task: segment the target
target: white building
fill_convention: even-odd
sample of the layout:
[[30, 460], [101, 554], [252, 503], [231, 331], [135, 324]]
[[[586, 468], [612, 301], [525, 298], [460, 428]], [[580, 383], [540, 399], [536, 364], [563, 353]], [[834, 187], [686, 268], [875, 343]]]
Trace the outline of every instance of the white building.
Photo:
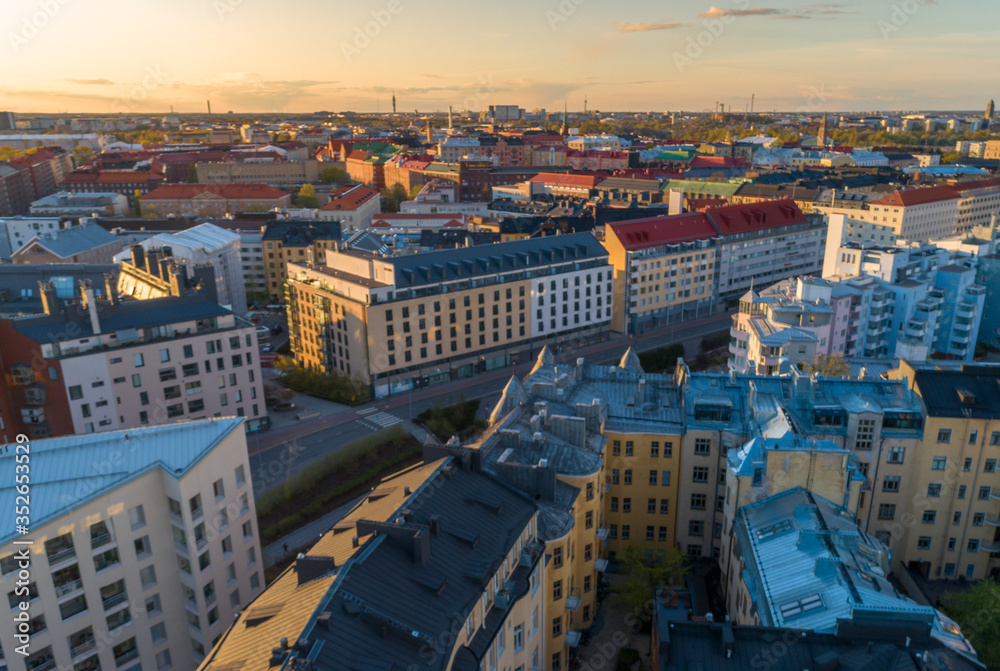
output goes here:
[[[193, 273], [196, 266], [209, 265], [215, 270], [216, 295], [220, 304], [240, 315], [247, 313], [246, 291], [241, 250], [241, 236], [235, 233], [205, 222], [190, 229], [171, 234], [160, 234], [144, 240], [140, 243], [145, 251], [170, 247], [174, 258], [185, 261], [189, 274]], [[115, 256], [115, 262], [128, 261], [131, 256], [131, 250], [126, 250]]]
[[67, 192], [58, 192], [35, 201], [31, 204], [29, 212], [31, 216], [124, 216], [130, 213], [131, 209], [128, 203], [128, 198], [122, 194], [111, 192], [102, 193], [98, 192], [79, 193]]
[[64, 227], [60, 217], [44, 216], [14, 216], [0, 219], [0, 258], [10, 258], [11, 254], [19, 249], [32, 239], [36, 237], [44, 237], [45, 234], [59, 230]]
[[456, 194], [456, 185], [452, 182], [440, 179], [433, 179], [423, 186], [414, 199], [400, 203], [400, 214], [433, 214], [446, 213], [454, 215], [462, 214], [469, 215], [486, 215], [489, 204], [484, 202], [468, 203], [460, 202]]
[[[30, 454], [31, 496], [30, 534], [19, 534], [12, 514], [0, 526], [0, 588], [14, 607], [0, 633], [6, 668], [12, 671], [84, 670], [194, 669], [219, 636], [232, 624], [238, 611], [251, 602], [263, 587], [263, 568], [245, 434], [240, 419], [226, 418], [148, 428], [32, 441], [23, 451], [13, 444], [0, 448], [0, 466], [12, 474], [19, 454]], [[24, 611], [31, 636], [27, 658], [15, 652], [24, 641], [15, 636], [14, 617]], [[5, 509], [14, 510], [16, 494], [13, 476], [0, 485], [0, 499]], [[20, 583], [27, 583], [24, 597], [15, 592]], [[28, 610], [19, 611], [22, 597]]]

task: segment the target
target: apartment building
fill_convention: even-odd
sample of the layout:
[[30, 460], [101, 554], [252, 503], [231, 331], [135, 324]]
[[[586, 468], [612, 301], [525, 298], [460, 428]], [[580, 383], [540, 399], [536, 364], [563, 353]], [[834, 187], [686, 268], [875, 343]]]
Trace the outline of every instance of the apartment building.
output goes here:
[[707, 216], [701, 212], [610, 223], [606, 225], [604, 243], [614, 270], [614, 303], [612, 329], [620, 333], [636, 333], [657, 325], [709, 313], [716, 303], [715, 280], [719, 235]]
[[24, 214], [29, 210], [31, 201], [33, 196], [30, 175], [27, 171], [21, 170], [3, 161], [0, 165], [0, 216], [9, 217]]
[[326, 250], [335, 248], [341, 239], [343, 229], [339, 222], [297, 221], [283, 220], [269, 222], [264, 229], [261, 238], [261, 245], [263, 253], [263, 268], [266, 290], [272, 301], [280, 303], [285, 299], [284, 286], [288, 276], [288, 263], [313, 263], [324, 258]]
[[43, 198], [55, 193], [58, 185], [64, 176], [73, 170], [73, 161], [69, 152], [58, 146], [43, 147], [36, 151], [16, 158], [9, 161], [9, 165], [28, 173], [30, 177], [32, 200]]
[[531, 357], [546, 343], [563, 347], [606, 336], [611, 317], [612, 279], [607, 253], [592, 234], [581, 233], [397, 256], [364, 252], [346, 247], [327, 251], [325, 265], [288, 264], [287, 301], [292, 352], [297, 362], [310, 369], [343, 371], [370, 383], [378, 397], [419, 386], [466, 377]]
[[241, 253], [241, 235], [208, 223], [203, 223], [183, 231], [155, 235], [117, 255], [116, 260], [121, 263], [130, 261], [133, 268], [152, 272], [154, 277], [165, 280], [166, 276], [162, 277], [157, 262], [150, 264], [140, 263], [152, 250], [157, 250], [159, 259], [173, 259], [184, 264], [190, 274], [200, 267], [212, 267], [215, 284], [214, 292], [217, 302], [242, 316], [247, 312], [246, 283], [243, 271]]
[[[995, 212], [992, 189], [978, 190], [964, 187], [961, 193], [952, 186], [933, 186], [929, 187], [898, 190], [875, 200], [868, 199], [863, 202], [830, 206], [822, 203], [816, 203], [816, 210], [828, 215], [843, 214], [855, 221], [880, 225], [897, 238], [913, 241], [923, 241], [950, 236], [957, 232], [960, 223], [981, 224], [984, 216], [978, 209], [990, 207]], [[979, 204], [980, 196], [984, 202], [993, 204]]]
[[955, 228], [955, 233], [966, 234], [978, 227], [984, 227], [993, 228], [997, 219], [1000, 215], [1000, 179], [986, 179], [974, 181], [956, 182], [950, 185], [957, 193], [960, 199], [958, 203], [958, 216]]
[[424, 669], [436, 671], [459, 671], [467, 669], [567, 669], [567, 662], [561, 650], [550, 656], [546, 647], [545, 563], [550, 560], [537, 537], [541, 516], [533, 500], [460, 458], [435, 458], [384, 480], [338, 524], [283, 572], [240, 616], [201, 665], [199, 671], [220, 671], [238, 664], [246, 671], [266, 671], [280, 665], [297, 668], [305, 662], [316, 669]]
[[29, 240], [37, 236], [43, 236], [47, 233], [56, 231], [67, 225], [60, 217], [54, 216], [37, 217], [33, 216], [14, 216], [0, 219], [0, 257], [9, 258], [12, 252], [18, 250]]
[[161, 186], [165, 181], [164, 177], [151, 171], [115, 170], [78, 170], [65, 175], [60, 182], [61, 188], [67, 191], [75, 193], [116, 193], [126, 197], [130, 207], [136, 207], [135, 197], [137, 193], [142, 197]]
[[236, 415], [262, 419], [266, 414], [259, 363], [256, 357], [255, 327], [204, 295], [198, 293], [147, 300], [121, 302], [109, 277], [100, 298], [89, 283], [79, 287], [78, 301], [60, 306], [55, 288], [50, 282], [40, 287], [45, 314], [0, 321], [0, 361], [5, 372], [2, 391], [4, 420], [2, 431], [41, 437], [111, 431], [122, 428], [172, 423], [182, 420]]
[[[930, 363], [918, 364], [903, 361], [891, 377], [905, 381], [922, 400], [926, 409], [926, 421], [922, 441], [906, 454], [908, 489], [889, 504], [895, 509], [878, 518], [878, 533], [889, 534], [898, 541], [898, 560], [930, 579], [1000, 579], [1000, 474], [997, 469], [1000, 447], [1000, 365], [939, 366]], [[874, 481], [873, 488], [884, 487], [884, 483]]]
[[10, 255], [11, 261], [17, 264], [86, 263], [105, 264], [113, 262], [114, 257], [122, 248], [122, 241], [93, 222], [85, 222], [75, 226], [39, 231], [23, 243], [20, 248], [13, 250]]
[[92, 216], [96, 214], [100, 216], [127, 216], [131, 211], [126, 197], [120, 194], [111, 192], [105, 193], [75, 193], [63, 191], [40, 198], [31, 203], [29, 214], [34, 217], [83, 216]]
[[782, 280], [800, 275], [817, 274], [822, 270], [825, 249], [826, 223], [821, 216], [803, 214], [793, 201], [785, 199], [706, 209], [705, 211], [720, 235], [716, 263], [716, 281], [718, 298], [733, 304], [754, 286], [760, 289]]
[[330, 200], [318, 209], [317, 218], [328, 221], [338, 221], [341, 225], [341, 229], [349, 231], [366, 229], [370, 224], [373, 217], [381, 211], [381, 195], [373, 189], [362, 185], [342, 186], [330, 194]]
[[242, 212], [260, 212], [289, 207], [291, 203], [291, 195], [279, 189], [262, 184], [169, 184], [158, 187], [141, 197], [143, 215], [168, 216], [185, 216], [221, 217]]
[[265, 184], [277, 187], [295, 187], [305, 184], [319, 181], [319, 162], [314, 159], [299, 161], [276, 160], [278, 156], [274, 155], [275, 159], [270, 160], [248, 156], [241, 156], [242, 152], [232, 152], [225, 161], [217, 162], [196, 163], [195, 168], [198, 182], [204, 184]]
[[887, 577], [891, 567], [886, 546], [863, 531], [849, 510], [799, 486], [739, 508], [732, 523], [731, 556], [723, 579], [727, 592], [727, 613], [734, 625], [763, 626], [832, 634], [844, 634], [863, 630], [872, 638], [892, 637], [900, 622], [919, 623], [922, 642], [931, 639], [975, 662], [977, 653], [952, 620], [929, 605], [920, 605], [899, 591]]
[[38, 284], [52, 282], [59, 300], [74, 300], [77, 295], [77, 288], [80, 280], [89, 280], [96, 286], [103, 285], [106, 275], [111, 275], [113, 285], [117, 282], [118, 266], [111, 264], [63, 264], [29, 265], [0, 264], [0, 317], [7, 318], [43, 313], [42, 296]]
[[[30, 447], [32, 497], [31, 534], [18, 535], [12, 515], [0, 530], [0, 588], [14, 608], [25, 599], [31, 638], [28, 657], [16, 653], [15, 626], [0, 627], [0, 642], [9, 671], [44, 671], [52, 669], [194, 669], [240, 612], [263, 588], [263, 568], [245, 436], [241, 419], [225, 418], [163, 426], [6, 444], [0, 450], [0, 463], [13, 472], [16, 456]], [[12, 509], [16, 494], [13, 480], [0, 486], [0, 500]], [[30, 559], [30, 576], [25, 595], [19, 594], [20, 576], [25, 551]], [[27, 539], [32, 545], [15, 545]]]

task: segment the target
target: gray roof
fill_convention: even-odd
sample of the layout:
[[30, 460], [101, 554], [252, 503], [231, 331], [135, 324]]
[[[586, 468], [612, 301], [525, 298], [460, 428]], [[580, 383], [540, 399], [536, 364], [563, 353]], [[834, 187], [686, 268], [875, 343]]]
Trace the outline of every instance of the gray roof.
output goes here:
[[[531, 500], [488, 475], [458, 468], [453, 460], [446, 463], [408, 501], [410, 516], [404, 525], [388, 523], [339, 569], [339, 574], [316, 612], [329, 612], [329, 627], [316, 626], [315, 617], [301, 636], [320, 644], [313, 666], [321, 671], [430, 670], [447, 669], [453, 644], [446, 634], [464, 621], [517, 541], [537, 509]], [[465, 668], [475, 669], [508, 612], [495, 601], [487, 616], [487, 627], [476, 634], [468, 647], [456, 651]], [[512, 574], [515, 599], [521, 597], [528, 589], [528, 577], [538, 557], [527, 557]], [[427, 539], [428, 560], [422, 564], [417, 558], [415, 535]], [[441, 525], [438, 534], [429, 529], [433, 519]], [[357, 522], [359, 533], [366, 523]]]
[[[140, 301], [130, 301], [113, 306], [102, 304], [99, 313], [101, 331], [107, 334], [130, 330], [137, 330], [187, 321], [210, 319], [232, 314], [229, 310], [199, 295], [194, 295], [187, 297], [170, 297]], [[15, 329], [39, 343], [59, 342], [65, 340], [89, 337], [95, 335], [90, 321], [85, 312], [81, 319], [72, 319], [63, 314], [55, 315], [44, 315], [15, 319], [13, 325]], [[67, 329], [70, 323], [74, 324], [73, 330]], [[72, 332], [72, 336], [65, 335]]]
[[927, 407], [929, 415], [939, 417], [972, 417], [982, 419], [993, 419], [1000, 418], [1000, 365], [972, 365], [966, 364], [958, 368], [933, 369], [929, 367], [916, 367], [915, 376], [915, 383]]
[[92, 222], [86, 222], [75, 226], [46, 233], [30, 240], [20, 248], [25, 249], [35, 243], [57, 256], [65, 259], [84, 252], [109, 245], [119, 243], [119, 238]]
[[[37, 528], [73, 511], [90, 501], [107, 495], [128, 482], [154, 469], [161, 469], [172, 478], [179, 479], [233, 431], [240, 430], [242, 418], [222, 418], [108, 432], [78, 435], [31, 441], [32, 526]], [[16, 494], [13, 478], [8, 478], [0, 486], [0, 505], [12, 510]], [[0, 548], [17, 537], [13, 516], [8, 514], [0, 524]], [[0, 451], [0, 466], [10, 472], [14, 471], [15, 451], [14, 446], [5, 446]]]
[[548, 236], [482, 246], [466, 247], [392, 258], [387, 260], [394, 265], [395, 287], [401, 288], [494, 274], [512, 272], [555, 263], [607, 258], [608, 253], [591, 233], [576, 233], [565, 235]]

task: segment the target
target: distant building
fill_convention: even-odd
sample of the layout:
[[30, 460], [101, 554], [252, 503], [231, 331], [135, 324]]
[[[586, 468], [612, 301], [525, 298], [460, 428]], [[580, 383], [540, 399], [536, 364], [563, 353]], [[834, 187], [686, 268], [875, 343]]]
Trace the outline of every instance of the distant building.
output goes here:
[[33, 191], [30, 178], [30, 173], [7, 163], [0, 163], [0, 216], [9, 217], [23, 214], [28, 211], [33, 197]]
[[122, 248], [122, 241], [93, 222], [85, 222], [76, 226], [69, 227], [37, 233], [10, 254], [14, 263], [27, 264], [70, 263], [86, 263], [105, 264], [113, 262], [113, 258]]
[[319, 180], [319, 163], [313, 159], [302, 161], [270, 160], [257, 160], [249, 156], [245, 157], [239, 152], [232, 152], [223, 162], [204, 163], [198, 162], [195, 166], [198, 182], [205, 184], [265, 184], [278, 187], [294, 187]]
[[369, 226], [373, 217], [381, 211], [381, 195], [373, 189], [362, 185], [341, 186], [330, 195], [330, 200], [318, 209], [317, 218], [328, 221], [338, 221], [344, 231], [363, 230]]
[[221, 217], [227, 215], [234, 215], [241, 212], [266, 211], [276, 208], [288, 208], [291, 203], [291, 195], [279, 189], [261, 184], [171, 184], [158, 187], [141, 198], [143, 213], [164, 216], [172, 215], [177, 216], [189, 215], [209, 217]]
[[99, 291], [103, 285], [106, 275], [111, 275], [113, 287], [117, 281], [118, 266], [114, 264], [86, 264], [82, 263], [33, 265], [4, 263], [0, 265], [0, 318], [9, 318], [44, 313], [42, 294], [39, 288], [40, 283], [52, 282], [58, 301], [63, 302], [75, 300], [77, 296], [77, 287], [80, 281], [89, 280]]
[[131, 212], [127, 197], [119, 193], [112, 192], [102, 193], [74, 193], [66, 191], [55, 193], [32, 202], [29, 211], [30, 216], [65, 216], [70, 217], [93, 216], [128, 216]]
[[489, 203], [481, 202], [465, 203], [459, 202], [457, 184], [439, 179], [433, 179], [422, 187], [413, 200], [405, 201], [400, 204], [400, 214], [423, 214], [432, 215], [448, 213], [454, 215], [486, 215]]
[[0, 112], [0, 130], [14, 130], [16, 127], [15, 114], [8, 111]]
[[0, 219], [0, 257], [9, 258], [12, 253], [20, 248], [29, 240], [37, 236], [57, 231], [71, 225], [71, 222], [65, 221], [59, 217], [51, 216], [19, 216]]
[[68, 191], [76, 193], [102, 193], [111, 192], [123, 195], [127, 198], [130, 206], [135, 206], [137, 193], [140, 197], [159, 187], [164, 181], [163, 177], [151, 171], [107, 170], [97, 171], [75, 171], [64, 176], [60, 183], [62, 188]]
[[104, 145], [110, 141], [108, 137], [96, 134], [5, 134], [0, 136], [0, 145], [10, 146], [20, 150], [26, 150], [51, 145], [60, 147], [69, 153], [77, 147], [82, 145], [87, 146], [96, 152], [100, 151]]
[[[45, 505], [32, 505], [32, 546], [15, 545], [19, 536], [11, 521], [0, 526], [0, 573], [12, 600], [22, 552], [27, 549], [33, 571], [24, 601], [31, 599], [29, 629], [33, 634], [27, 658], [16, 653], [15, 626], [0, 627], [0, 643], [6, 653], [6, 667], [12, 671], [55, 668], [154, 668], [161, 667], [194, 668], [244, 607], [251, 603], [263, 588], [263, 557], [257, 526], [246, 441], [240, 419], [227, 418], [89, 435], [76, 435], [30, 442], [33, 491], [46, 492]], [[0, 466], [15, 468], [15, 446], [12, 433], [0, 450]], [[0, 486], [0, 501], [13, 505], [16, 494], [13, 482]]]
[[327, 221], [306, 222], [281, 220], [268, 223], [264, 229], [261, 241], [266, 287], [272, 301], [280, 303], [285, 301], [285, 282], [289, 276], [287, 267], [287, 263], [314, 263], [324, 258], [326, 250], [335, 248], [342, 238], [342, 229], [339, 222]]

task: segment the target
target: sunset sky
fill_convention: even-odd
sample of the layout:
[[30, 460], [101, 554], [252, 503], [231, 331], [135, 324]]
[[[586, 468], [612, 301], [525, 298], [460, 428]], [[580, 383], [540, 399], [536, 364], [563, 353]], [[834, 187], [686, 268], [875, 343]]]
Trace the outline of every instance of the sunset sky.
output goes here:
[[492, 104], [516, 104], [525, 108], [582, 109], [624, 111], [705, 110], [720, 101], [742, 111], [756, 93], [756, 111], [811, 109], [819, 111], [950, 109], [982, 111], [990, 98], [1000, 98], [1000, 4], [995, 0], [866, 0], [813, 3], [759, 0], [504, 0], [281, 0], [2, 0], [0, 58], [0, 109], [18, 112], [166, 112], [202, 112], [210, 99], [214, 112], [304, 112], [318, 110], [389, 111], [394, 89], [400, 111], [478, 110]]

